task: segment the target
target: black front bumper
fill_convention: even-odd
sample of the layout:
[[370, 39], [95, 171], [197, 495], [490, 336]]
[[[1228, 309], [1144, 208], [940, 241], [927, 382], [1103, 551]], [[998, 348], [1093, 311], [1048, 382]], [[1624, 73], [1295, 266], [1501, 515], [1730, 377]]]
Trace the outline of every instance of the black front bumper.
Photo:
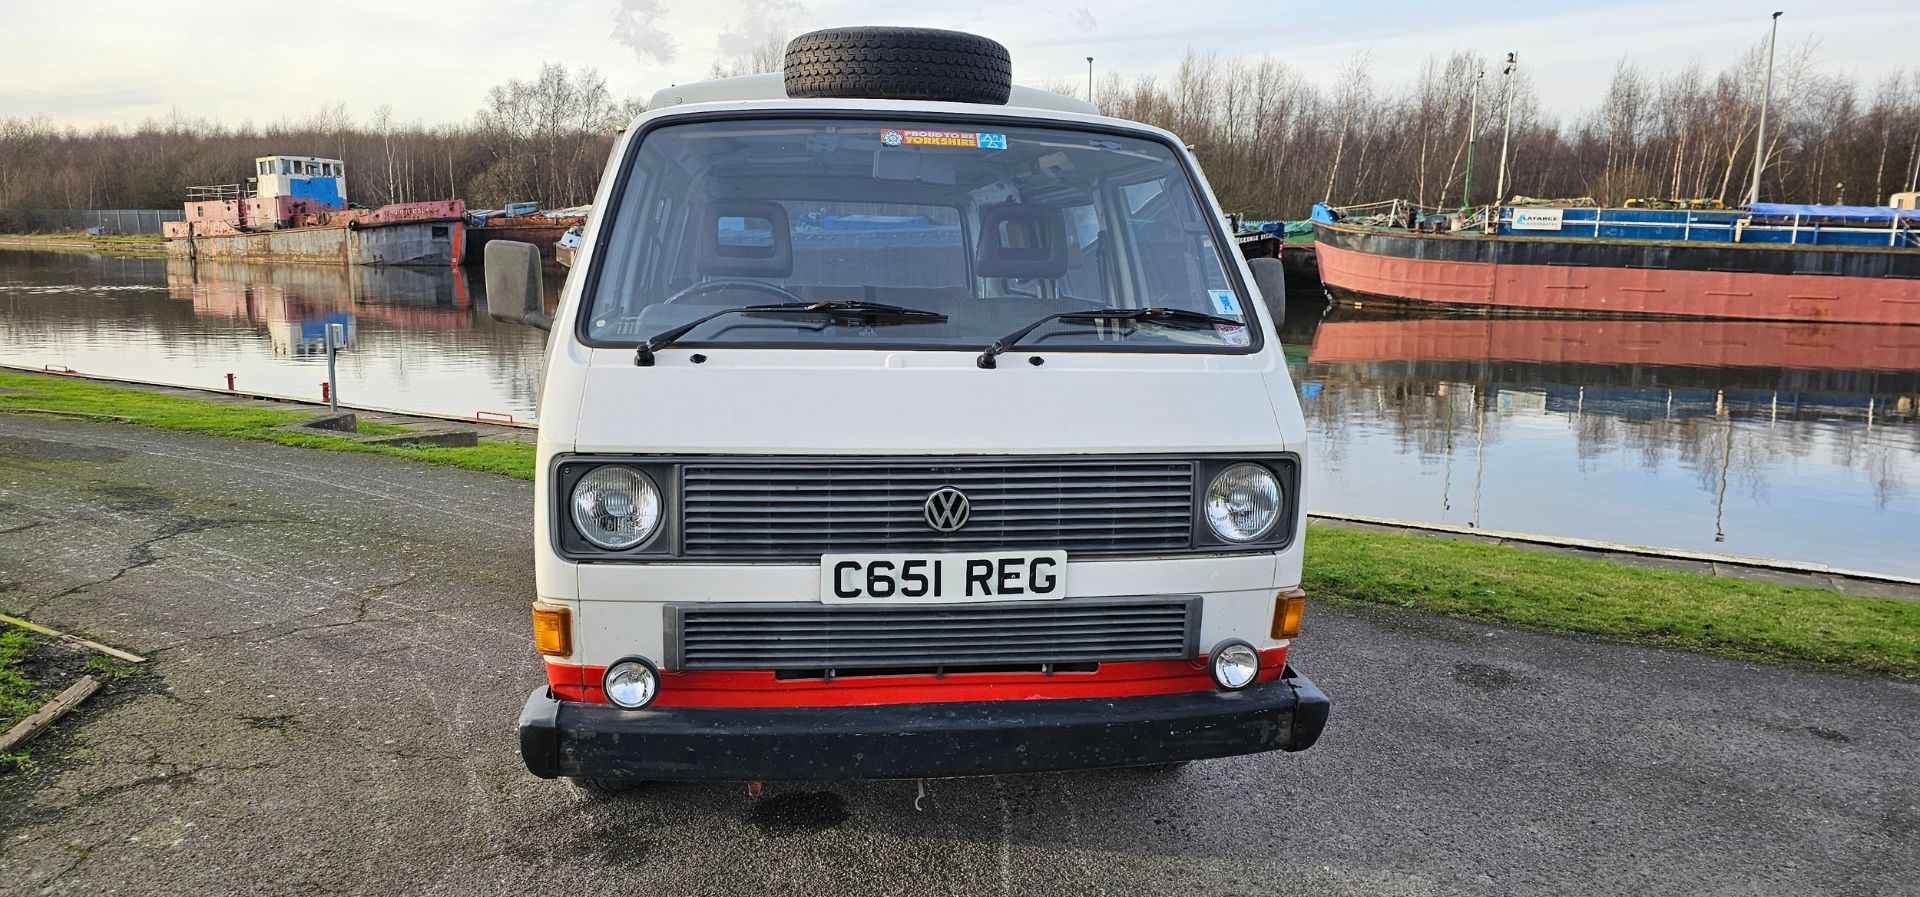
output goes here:
[[1214, 691], [1138, 697], [803, 708], [670, 708], [629, 712], [607, 705], [557, 701], [544, 687], [534, 691], [524, 707], [519, 726], [521, 752], [529, 770], [539, 777], [593, 776], [657, 780], [839, 780], [970, 776], [1140, 765], [1312, 747], [1329, 717], [1330, 700], [1312, 681], [1288, 668], [1281, 679], [1235, 692]]

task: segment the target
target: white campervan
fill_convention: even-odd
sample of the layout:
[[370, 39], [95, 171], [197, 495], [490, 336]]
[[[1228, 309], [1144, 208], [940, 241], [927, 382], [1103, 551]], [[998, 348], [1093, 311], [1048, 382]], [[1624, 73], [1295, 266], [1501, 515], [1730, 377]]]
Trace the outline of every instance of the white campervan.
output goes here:
[[609, 787], [636, 780], [906, 778], [1157, 764], [1313, 745], [1328, 718], [1328, 698], [1287, 661], [1301, 617], [1303, 421], [1272, 325], [1191, 154], [1167, 131], [1104, 116], [1080, 100], [1012, 86], [1005, 48], [976, 36], [918, 29], [856, 28], [806, 34], [789, 46], [786, 71], [664, 90], [617, 142], [557, 311], [542, 314], [534, 247], [496, 242], [487, 247], [488, 292], [496, 316], [551, 328], [539, 433], [534, 634], [549, 673], [520, 718], [520, 748], [531, 772]]

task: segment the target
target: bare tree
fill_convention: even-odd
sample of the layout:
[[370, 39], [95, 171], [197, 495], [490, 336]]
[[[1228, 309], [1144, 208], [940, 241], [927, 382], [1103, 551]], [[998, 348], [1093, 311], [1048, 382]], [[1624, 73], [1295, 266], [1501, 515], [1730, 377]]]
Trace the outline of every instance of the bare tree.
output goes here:
[[[526, 80], [510, 79], [494, 87], [469, 122], [435, 126], [401, 122], [384, 106], [360, 123], [338, 102], [305, 117], [229, 125], [176, 113], [130, 127], [56, 128], [43, 118], [0, 119], [0, 228], [30, 227], [27, 210], [96, 207], [155, 208], [177, 205], [188, 185], [233, 182], [249, 170], [252, 157], [284, 153], [338, 156], [347, 162], [352, 199], [369, 204], [456, 194], [483, 208], [525, 199], [553, 207], [589, 201], [617, 126], [643, 109], [638, 100], [614, 98], [599, 73], [550, 63]], [[1257, 217], [1302, 217], [1316, 201], [1359, 202], [1400, 196], [1429, 206], [1449, 203], [1469, 175], [1465, 153], [1473, 78], [1486, 61], [1466, 52], [1430, 59], [1405, 83], [1375, 83], [1365, 54], [1351, 58], [1325, 87], [1275, 57], [1237, 58], [1191, 49], [1169, 78], [1109, 71], [1096, 86], [1095, 101], [1103, 113], [1169, 128], [1193, 146], [1224, 206]], [[1563, 121], [1544, 111], [1525, 67], [1514, 82], [1511, 182], [1514, 192], [1547, 197], [1591, 196], [1612, 205], [1634, 197], [1727, 198], [1751, 171], [1766, 46], [1758, 43], [1717, 71], [1695, 62], [1661, 73], [1621, 62], [1599, 103]], [[1777, 72], [1767, 151], [1766, 195], [1809, 201], [1868, 196], [1873, 203], [1920, 180], [1920, 77], [1901, 71], [1865, 89], [1854, 78], [1818, 66], [1816, 44], [1786, 53]], [[730, 28], [719, 75], [775, 71], [784, 55], [786, 24], [743, 21]], [[1484, 94], [1478, 126], [1484, 150], [1501, 127], [1496, 105]], [[1498, 153], [1480, 151], [1472, 160], [1474, 184], [1493, 184]], [[798, 23], [802, 8], [778, 0], [760, 4]]]

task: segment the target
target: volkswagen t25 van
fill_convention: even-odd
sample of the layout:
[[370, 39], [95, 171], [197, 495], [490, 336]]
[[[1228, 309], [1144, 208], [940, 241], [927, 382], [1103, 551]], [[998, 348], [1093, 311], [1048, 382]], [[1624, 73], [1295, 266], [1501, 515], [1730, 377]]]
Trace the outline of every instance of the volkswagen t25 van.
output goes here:
[[972, 34], [865, 27], [807, 34], [790, 44], [785, 72], [666, 89], [617, 141], [556, 312], [542, 313], [535, 247], [494, 242], [485, 259], [494, 315], [551, 328], [538, 439], [535, 640], [549, 680], [530, 695], [519, 723], [521, 754], [532, 773], [607, 787], [658, 779], [773, 780], [940, 777], [1159, 764], [1312, 746], [1328, 718], [1328, 697], [1288, 661], [1301, 622], [1303, 421], [1274, 330], [1194, 158], [1172, 133], [1109, 117], [1077, 99], [1012, 86], [1006, 49]]

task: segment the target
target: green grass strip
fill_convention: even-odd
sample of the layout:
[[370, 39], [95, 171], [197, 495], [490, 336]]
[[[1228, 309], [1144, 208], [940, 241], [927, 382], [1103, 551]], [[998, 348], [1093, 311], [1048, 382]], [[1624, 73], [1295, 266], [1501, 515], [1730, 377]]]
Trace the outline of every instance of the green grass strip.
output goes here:
[[[454, 447], [371, 445], [321, 431], [297, 432], [281, 428], [313, 417], [316, 413], [265, 408], [115, 386], [76, 378], [0, 370], [0, 413], [60, 413], [107, 418], [162, 429], [268, 441], [291, 446], [381, 454], [531, 480], [536, 451], [532, 444], [483, 441], [475, 447]], [[408, 428], [377, 422], [364, 422], [360, 432], [370, 435], [392, 435]]]
[[0, 733], [4, 732], [39, 708], [44, 698], [41, 688], [25, 675], [23, 666], [36, 647], [36, 643], [26, 631], [14, 627], [0, 625]]
[[1303, 586], [1311, 596], [1408, 607], [1450, 616], [1607, 637], [1761, 660], [1844, 666], [1861, 670], [1920, 677], [1920, 603], [1648, 568], [1499, 545], [1415, 535], [1384, 534], [1314, 526], [1308, 539]]
[[[1920, 677], [1920, 604], [1648, 568], [1511, 547], [1417, 535], [1382, 534], [1313, 525], [1307, 543], [1304, 586], [1315, 597], [1410, 607], [1451, 616], [1779, 662], [1831, 665]], [[486, 442], [471, 448], [371, 446], [338, 436], [289, 432], [278, 427], [312, 416], [304, 412], [252, 407], [48, 375], [0, 371], [0, 412], [47, 411], [106, 416], [157, 428], [269, 441], [285, 445], [380, 454], [527, 479], [532, 477], [536, 449], [529, 444]]]
[[64, 233], [14, 233], [0, 234], [0, 238], [11, 240], [49, 242], [86, 242], [104, 245], [118, 245], [164, 247], [165, 239], [162, 235], [152, 234], [108, 234], [96, 236], [80, 232], [66, 232]]

